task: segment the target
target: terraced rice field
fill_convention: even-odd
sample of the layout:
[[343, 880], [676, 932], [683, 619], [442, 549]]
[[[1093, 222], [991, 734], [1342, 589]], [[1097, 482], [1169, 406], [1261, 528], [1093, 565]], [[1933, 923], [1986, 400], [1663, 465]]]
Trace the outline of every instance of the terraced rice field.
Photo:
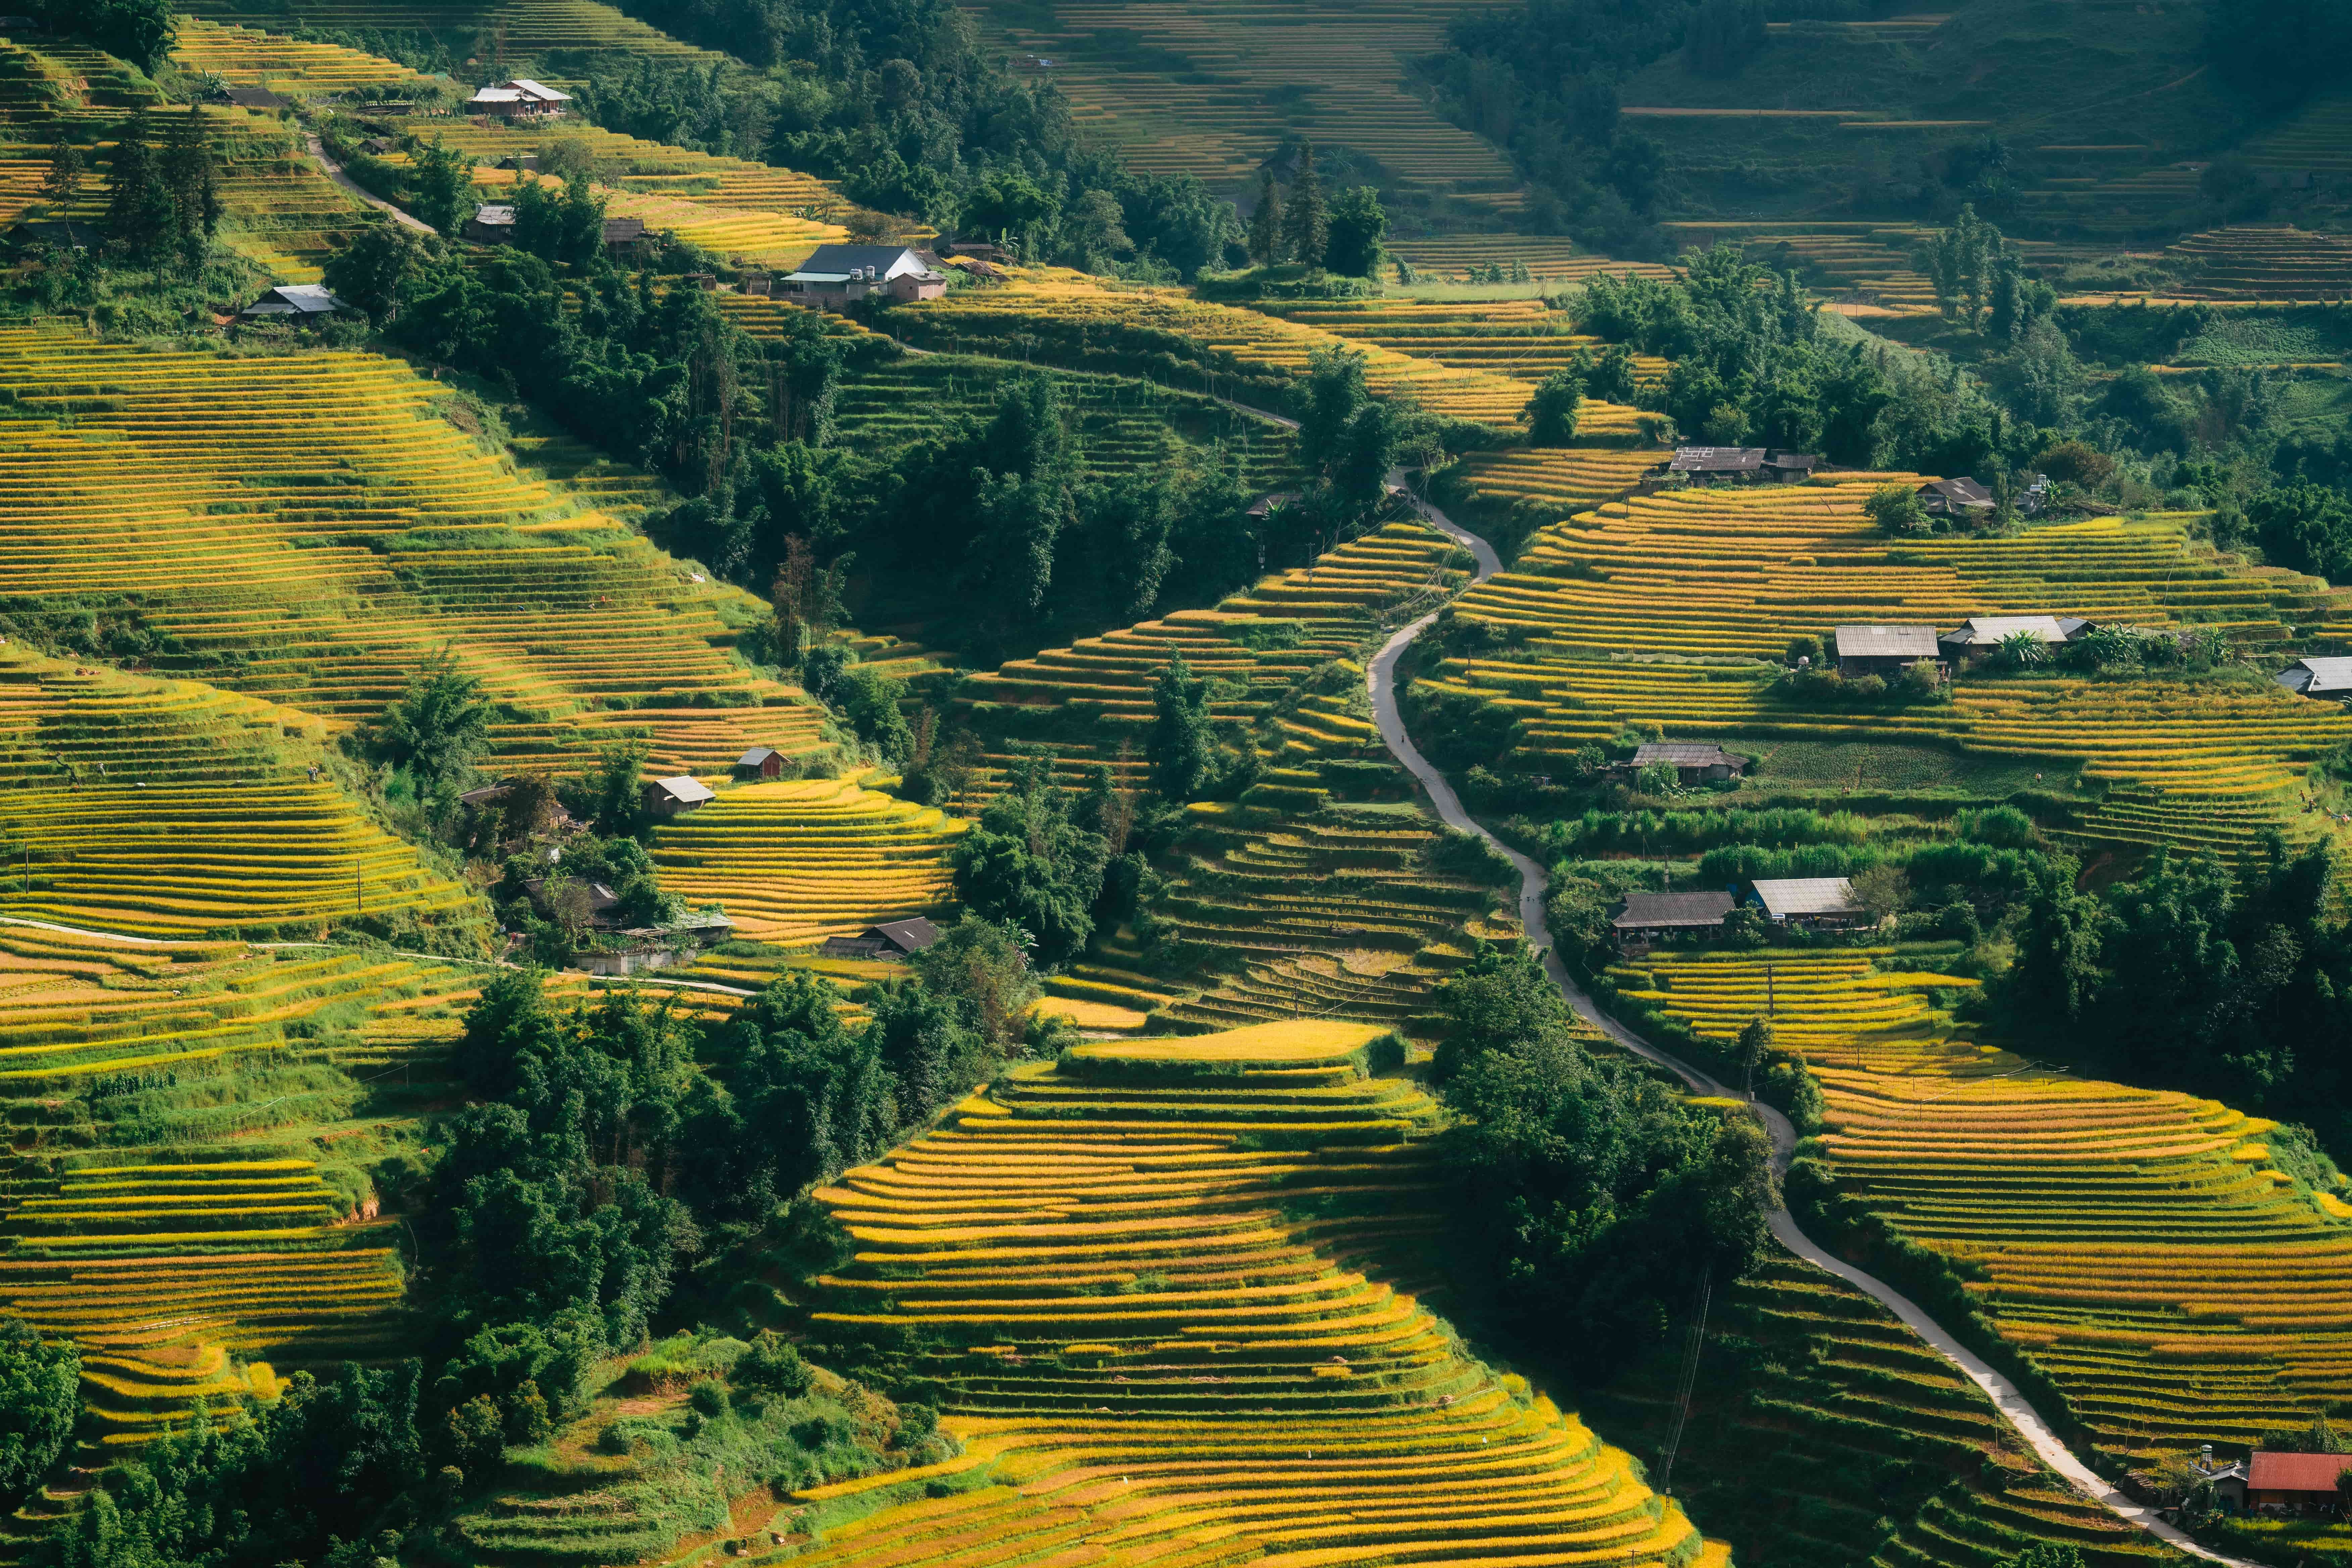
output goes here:
[[472, 923], [477, 907], [470, 893], [364, 816], [338, 786], [310, 773], [325, 730], [312, 716], [188, 682], [154, 680], [48, 661], [15, 647], [0, 647], [0, 844], [12, 865], [0, 874], [0, 912], [152, 936], [285, 930], [305, 935], [342, 917], [365, 914]]
[[1436, 836], [1435, 824], [1410, 806], [1329, 806], [1308, 815], [1255, 823], [1207, 816], [1162, 868], [1170, 883], [1150, 911], [1179, 939], [1214, 952], [1222, 971], [1195, 994], [1161, 1006], [1155, 1016], [1181, 1031], [1211, 1031], [1287, 1019], [1351, 1019], [1382, 1023], [1419, 1039], [1435, 1033], [1429, 1011], [1433, 989], [1469, 957], [1468, 939], [1503, 941], [1517, 934], [1517, 920], [1494, 890], [1431, 871], [1424, 858]]
[[1387, 245], [1391, 254], [1410, 263], [1417, 270], [1444, 279], [1465, 279], [1474, 268], [1524, 265], [1535, 281], [1579, 283], [1597, 275], [1672, 277], [1674, 269], [1654, 263], [1622, 261], [1587, 251], [1567, 237], [1501, 234], [1447, 234], [1419, 237], [1391, 237]]
[[[300, 10], [305, 26], [326, 30], [365, 29], [431, 30], [471, 35], [487, 57], [494, 36], [501, 42], [508, 70], [532, 58], [572, 52], [628, 54], [707, 67], [720, 64], [727, 57], [687, 45], [596, 0], [500, 0], [486, 5], [461, 0], [309, 0]], [[283, 22], [288, 11], [275, 0], [196, 0], [186, 8], [205, 20], [262, 27]]]
[[[1600, 340], [1573, 332], [1571, 318], [1537, 300], [1463, 302], [1379, 300], [1255, 306], [1261, 312], [1367, 344], [1459, 370], [1490, 373], [1533, 384], [1555, 371], [1570, 367], [1580, 354], [1598, 360], [1606, 351]], [[1639, 428], [1634, 409], [1591, 398], [1580, 411], [1579, 432], [1585, 439], [1625, 438]], [[1636, 374], [1644, 381], [1664, 378], [1667, 362], [1654, 355], [1634, 355]]]
[[448, 393], [398, 361], [350, 352], [257, 356], [128, 348], [39, 330], [0, 330], [0, 379], [11, 416], [0, 422], [0, 599], [34, 607], [64, 595], [173, 638], [155, 653], [156, 663], [343, 721], [375, 715], [444, 645], [508, 708], [494, 733], [504, 755], [556, 763], [626, 732], [649, 740], [656, 765], [675, 772], [720, 768], [755, 742], [795, 752], [817, 747], [819, 714], [735, 660], [726, 645], [762, 608], [744, 593], [694, 578], [602, 508], [644, 497], [642, 475], [614, 485], [561, 447], [545, 455], [577, 479], [540, 479], [440, 415]]
[[309, 93], [329, 94], [431, 79], [399, 62], [339, 46], [308, 42], [255, 28], [221, 26], [193, 16], [179, 17], [173, 60], [184, 72], [214, 74], [232, 85], [262, 87], [284, 95]]
[[[957, 695], [992, 746], [992, 765], [1010, 764], [1002, 743], [1035, 734], [1050, 742], [1065, 768], [1103, 762], [1139, 783], [1144, 742], [1153, 715], [1152, 683], [1179, 653], [1197, 676], [1211, 680], [1210, 710], [1218, 725], [1254, 730], [1271, 763], [1256, 789], [1285, 809], [1311, 811], [1329, 798], [1317, 763], [1373, 754], [1378, 732], [1361, 708], [1361, 667], [1349, 664], [1380, 631], [1435, 605], [1461, 582], [1466, 558], [1451, 542], [1417, 522], [1396, 522], [1325, 553], [1310, 565], [1276, 574], [1209, 610], [1182, 611], [971, 676]], [[1066, 743], [1058, 718], [1072, 710], [1088, 714], [1090, 735], [1084, 742]]]
[[2176, 291], [2187, 298], [2237, 300], [2340, 300], [2352, 293], [2352, 239], [2288, 226], [2230, 226], [2189, 236], [2166, 248], [2166, 260], [2181, 270], [2188, 281]]
[[946, 851], [969, 823], [847, 782], [815, 779], [761, 783], [720, 792], [716, 801], [658, 827], [653, 847], [665, 890], [683, 895], [693, 905], [719, 902], [744, 937], [798, 946], [856, 932], [876, 922], [944, 911], [953, 900]]
[[845, 1341], [905, 1344], [906, 1373], [932, 1382], [971, 1464], [991, 1463], [990, 1485], [887, 1510], [839, 1531], [804, 1561], [825, 1565], [970, 1563], [982, 1551], [1118, 1563], [1257, 1562], [1286, 1568], [1378, 1557], [1432, 1563], [1723, 1562], [1669, 1500], [1654, 1499], [1623, 1458], [1528, 1385], [1473, 1363], [1411, 1293], [1374, 1274], [1380, 1258], [1413, 1256], [1434, 1226], [1423, 1153], [1436, 1108], [1408, 1083], [1363, 1078], [1349, 1059], [1381, 1036], [1378, 1026], [1276, 1026], [1274, 1036], [1211, 1036], [1134, 1062], [1103, 1046], [1062, 1071], [1029, 1069], [964, 1103], [941, 1128], [819, 1194], [857, 1244], [853, 1261], [824, 1279], [814, 1331]]
[[[135, 108], [146, 107], [161, 116], [186, 111], [163, 103], [153, 86], [109, 57], [38, 35], [38, 50], [20, 43], [0, 41], [0, 223], [13, 222], [37, 195], [53, 142], [61, 135], [80, 143], [93, 174], [70, 216], [95, 222], [107, 203], [104, 172], [121, 123]], [[331, 183], [301, 152], [289, 130], [274, 114], [208, 107], [205, 111], [219, 168], [218, 187], [225, 211], [220, 240], [285, 281], [316, 281], [320, 260], [365, 223], [365, 205]]]
[[[350, 1170], [327, 1182], [319, 1147], [291, 1130], [344, 1117], [356, 1090], [294, 1088], [263, 1103], [205, 1091], [232, 1067], [335, 1057], [331, 1038], [298, 1039], [295, 1032], [326, 1010], [365, 1013], [354, 1035], [371, 1033], [382, 1019], [450, 1009], [471, 993], [466, 971], [382, 954], [309, 947], [266, 953], [233, 942], [135, 944], [0, 925], [0, 1046], [15, 1150], [0, 1177], [0, 1307], [82, 1342], [91, 1440], [101, 1448], [142, 1441], [187, 1414], [189, 1404], [276, 1393], [273, 1369], [398, 1352], [403, 1279], [383, 1226], [352, 1209]], [[98, 1122], [145, 1100], [147, 1124], [172, 1130], [169, 1145], [76, 1147], [106, 1136]], [[365, 1161], [348, 1142], [338, 1159]]]
[[2352, 93], [2338, 91], [2311, 99], [2281, 127], [2243, 145], [2235, 154], [2257, 169], [2293, 174], [2340, 175], [2352, 170]]
[[1515, 210], [1523, 200], [1507, 163], [1491, 144], [1447, 121], [1406, 88], [1406, 61], [1441, 47], [1447, 22], [1470, 6], [1463, 0], [1380, 0], [1351, 6], [1316, 0], [1160, 0], [1146, 4], [1061, 4], [1044, 14], [1009, 0], [989, 0], [978, 6], [985, 40], [1022, 74], [1050, 81], [1069, 99], [1079, 124], [1117, 142], [1129, 165], [1151, 174], [1191, 174], [1224, 191], [1238, 190], [1287, 132], [1306, 136], [1328, 153], [1342, 148], [1362, 165], [1360, 174], [1423, 196], [1451, 195], [1496, 213]]
[[[787, 271], [798, 268], [820, 245], [845, 240], [849, 232], [838, 225], [786, 212], [730, 207], [715, 196], [701, 199], [662, 187], [643, 190], [591, 184], [593, 191], [604, 199], [608, 216], [639, 218], [653, 233], [674, 235], [730, 264]], [[530, 178], [514, 171], [485, 166], [474, 169], [473, 178], [484, 200], [509, 200], [518, 178]], [[802, 210], [820, 210], [820, 201], [802, 203]], [[404, 153], [385, 161], [405, 162]]]
[[[989, 419], [1005, 388], [1028, 374], [1051, 377], [1087, 475], [1098, 477], [1181, 462], [1213, 463], [1255, 491], [1303, 489], [1292, 432], [1242, 414], [1204, 396], [1132, 377], [1035, 369], [1003, 361], [961, 355], [937, 354], [898, 358], [846, 377], [835, 396], [835, 415], [844, 443], [877, 451], [898, 450], [913, 441], [939, 435], [954, 418]], [[737, 307], [737, 320], [751, 314]]]
[[1828, 1097], [1827, 1131], [1811, 1147], [1835, 1174], [1839, 1204], [1954, 1260], [1990, 1321], [2055, 1379], [2102, 1447], [2123, 1452], [2242, 1442], [2342, 1398], [2352, 1386], [2352, 1208], [2273, 1168], [2263, 1135], [2273, 1126], [2210, 1100], [2070, 1078], [1976, 1042], [1933, 1003], [1971, 983], [1933, 972], [1942, 950], [1845, 950], [1811, 952], [1658, 954], [1612, 973], [1623, 1003], [1667, 1016], [1718, 1040], [1766, 1010], [1765, 963], [1771, 963], [1778, 1042], [1806, 1056]]
[[1873, 531], [1859, 507], [1885, 476], [1835, 474], [1801, 486], [1678, 489], [1611, 503], [1538, 533], [1512, 569], [1464, 595], [1457, 613], [1517, 639], [1506, 651], [1442, 663], [1429, 686], [1499, 705], [1518, 721], [1518, 764], [1535, 770], [1626, 725], [1659, 725], [1675, 737], [1899, 742], [1958, 747], [1979, 755], [2077, 759], [2087, 777], [2116, 786], [2115, 805], [2158, 805], [2123, 837], [2146, 842], [2147, 822], [2175, 842], [2213, 842], [2214, 825], [2276, 812], [2308, 766], [2352, 734], [2343, 715], [2257, 679], [2150, 678], [2095, 681], [2070, 676], [1963, 679], [1948, 704], [1807, 707], [1771, 689], [1788, 638], [1843, 624], [1928, 623], [1948, 629], [1973, 614], [2044, 613], [2155, 626], [2200, 621], [2255, 647], [2299, 635], [2326, 637], [2344, 613], [2342, 595], [2310, 578], [2227, 564], [2194, 551], [2179, 519], [2103, 520], [2032, 528], [2014, 536], [1894, 542]]
[[1620, 500], [1637, 487], [1644, 471], [1668, 459], [1667, 451], [1618, 447], [1580, 447], [1562, 448], [1507, 447], [1467, 454], [1444, 477], [1447, 500], [1464, 497], [1473, 511], [1491, 511], [1551, 524], [1607, 502]]
[[[835, 240], [846, 234], [823, 223], [847, 205], [828, 184], [799, 172], [639, 139], [572, 119], [537, 128], [486, 120], [436, 119], [406, 123], [407, 130], [428, 143], [435, 141], [480, 162], [476, 180], [494, 179], [506, 173], [494, 168], [500, 161], [560, 146], [584, 155], [593, 180], [645, 201], [666, 196], [692, 204], [697, 213], [761, 214], [801, 220]], [[706, 216], [693, 221], [716, 223]]]
[[[1366, 354], [1368, 384], [1381, 397], [1412, 397], [1433, 414], [1506, 427], [1518, 424], [1534, 383], [1486, 370], [1459, 368], [1253, 310], [1202, 302], [1177, 289], [1116, 286], [1057, 269], [1026, 269], [1008, 285], [954, 291], [945, 298], [892, 311], [891, 321], [920, 346], [1132, 374], [1167, 359], [1153, 379], [1168, 379], [1183, 357], [1199, 374], [1184, 378], [1192, 385], [1224, 374], [1278, 383], [1304, 373], [1314, 350], [1344, 344]], [[1627, 439], [1633, 432], [1632, 410], [1622, 420]], [[1588, 416], [1595, 431], [1602, 426], [1597, 408]]]
[[[2035, 1542], [2076, 1547], [2093, 1568], [2146, 1568], [2179, 1561], [2158, 1544], [2039, 1470], [1980, 1392], [1874, 1300], [1811, 1265], [1778, 1255], [1712, 1301], [1709, 1331], [1672, 1474], [1675, 1493], [1696, 1516], [1727, 1531], [1738, 1562], [1871, 1563], [1872, 1568], [2002, 1568]], [[1677, 1420], [1684, 1344], [1677, 1339], [1588, 1399], [1586, 1412], [1655, 1469]]]

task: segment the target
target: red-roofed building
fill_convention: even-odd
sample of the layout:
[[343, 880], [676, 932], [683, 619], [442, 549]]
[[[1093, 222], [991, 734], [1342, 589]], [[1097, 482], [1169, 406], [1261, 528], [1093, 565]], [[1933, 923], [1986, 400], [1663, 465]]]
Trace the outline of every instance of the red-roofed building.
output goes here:
[[2337, 1476], [2352, 1467], [2352, 1455], [2258, 1451], [2252, 1455], [2246, 1484], [2246, 1504], [2249, 1509], [2269, 1507], [2297, 1508], [2335, 1506], [2338, 1500]]

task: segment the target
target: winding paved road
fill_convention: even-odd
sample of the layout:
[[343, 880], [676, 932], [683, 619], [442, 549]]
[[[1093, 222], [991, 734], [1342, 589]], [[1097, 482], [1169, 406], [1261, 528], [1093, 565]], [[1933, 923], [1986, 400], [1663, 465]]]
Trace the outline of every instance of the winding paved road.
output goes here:
[[[1549, 942], [1544, 910], [1548, 876], [1535, 861], [1502, 842], [1466, 812], [1447, 779], [1418, 752], [1402, 720], [1394, 685], [1395, 668], [1407, 647], [1438, 617], [1434, 610], [1398, 630], [1381, 648], [1368, 668], [1368, 686], [1383, 743], [1425, 789], [1444, 823], [1480, 837], [1508, 858], [1520, 876], [1520, 917], [1528, 941], [1540, 954], [1544, 967], [1576, 1012], [1624, 1048], [1670, 1069], [1699, 1095], [1727, 1096], [1734, 1092], [1707, 1074], [1653, 1045], [1605, 1014], [1569, 974]], [[1816, 1245], [1803, 1234], [1785, 1206], [1768, 1215], [1773, 1237], [1790, 1253], [1836, 1275], [1885, 1304], [1912, 1331], [1977, 1384], [2043, 1462], [2085, 1497], [2184, 1553], [2235, 1568], [2259, 1567], [2206, 1548], [2108, 1484], [2077, 1458], [2011, 1382], [1943, 1330], [1919, 1307], [1890, 1286]], [[1424, 521], [1465, 546], [1477, 563], [1474, 582], [1483, 582], [1502, 569], [1493, 546], [1416, 496], [1412, 501]], [[1778, 1110], [1756, 1101], [1753, 1107], [1769, 1128], [1778, 1169], [1785, 1172], [1798, 1142], [1792, 1125]]]
[[359, 185], [326, 151], [320, 136], [314, 132], [305, 132], [305, 139], [310, 154], [332, 183], [359, 198], [367, 205], [388, 215], [399, 225], [424, 235], [436, 235], [438, 231], [395, 205]]

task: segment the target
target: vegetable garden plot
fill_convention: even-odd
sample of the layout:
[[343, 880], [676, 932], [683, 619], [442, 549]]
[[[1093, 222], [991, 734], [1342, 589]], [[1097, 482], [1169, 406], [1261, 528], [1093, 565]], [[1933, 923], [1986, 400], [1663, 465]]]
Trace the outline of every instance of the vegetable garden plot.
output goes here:
[[[1114, 1563], [1244, 1557], [1293, 1565], [1391, 1555], [1428, 1563], [1680, 1561], [1701, 1544], [1672, 1502], [1653, 1499], [1624, 1458], [1525, 1384], [1467, 1361], [1425, 1309], [1335, 1255], [1375, 1257], [1433, 1225], [1418, 1141], [1433, 1124], [1434, 1105], [1408, 1083], [1360, 1078], [1336, 1051], [1379, 1030], [1276, 1025], [1247, 1035], [1148, 1045], [1148, 1063], [1113, 1044], [1089, 1047], [1088, 1078], [1031, 1070], [965, 1103], [944, 1127], [820, 1194], [857, 1243], [853, 1260], [823, 1281], [815, 1331], [847, 1341], [925, 1344], [910, 1372], [936, 1381], [952, 1430], [988, 1447], [995, 1481], [951, 1506], [917, 1502], [838, 1533], [814, 1556], [828, 1565], [869, 1563], [886, 1542], [898, 1563], [963, 1563], [992, 1527], [1031, 1540], [1040, 1520], [989, 1525], [1013, 1499], [1050, 1511], [1054, 1545]], [[1092, 1081], [1131, 1062], [1134, 1086]]]
[[1769, 961], [1778, 1043], [1804, 1056], [1828, 1097], [1827, 1130], [1805, 1148], [1835, 1176], [1833, 1205], [1948, 1257], [1994, 1327], [2051, 1374], [2103, 1447], [2126, 1451], [2250, 1440], [2352, 1391], [2352, 1208], [2273, 1166], [2263, 1135], [2274, 1126], [2213, 1101], [2041, 1072], [1954, 1029], [1931, 999], [1969, 983], [1927, 970], [1874, 971], [1873, 962], [1933, 963], [1934, 954], [1848, 948], [1811, 953], [1655, 955], [1612, 972], [1625, 1000], [1721, 1042], [1767, 1009]]
[[345, 721], [374, 715], [445, 646], [502, 704], [499, 748], [515, 758], [562, 763], [629, 732], [653, 742], [656, 768], [682, 773], [721, 767], [752, 743], [801, 752], [819, 746], [819, 715], [735, 659], [726, 647], [764, 607], [740, 590], [694, 580], [603, 508], [643, 497], [579, 454], [558, 449], [549, 466], [593, 475], [587, 489], [535, 476], [441, 416], [448, 394], [399, 361], [325, 351], [253, 358], [94, 344], [52, 332], [0, 330], [0, 389], [14, 395], [13, 417], [0, 422], [0, 593], [37, 605], [52, 595], [137, 604], [136, 623], [159, 635], [153, 662]]
[[800, 946], [856, 932], [877, 922], [945, 911], [954, 898], [945, 852], [969, 823], [842, 780], [815, 779], [758, 784], [721, 792], [715, 802], [657, 828], [653, 848], [664, 887], [695, 903], [721, 904], [744, 937]]

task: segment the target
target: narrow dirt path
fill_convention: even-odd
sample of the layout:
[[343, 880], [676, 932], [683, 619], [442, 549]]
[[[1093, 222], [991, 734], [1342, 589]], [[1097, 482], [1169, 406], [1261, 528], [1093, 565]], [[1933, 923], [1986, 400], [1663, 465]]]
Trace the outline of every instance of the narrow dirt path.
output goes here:
[[367, 205], [392, 216], [397, 224], [422, 234], [437, 235], [438, 231], [389, 201], [366, 190], [351, 178], [342, 166], [327, 153], [320, 138], [315, 132], [304, 132], [309, 153], [333, 184], [358, 197]]
[[[1506, 856], [1520, 876], [1520, 916], [1528, 942], [1540, 953], [1544, 968], [1576, 1012], [1624, 1048], [1671, 1070], [1698, 1094], [1721, 1097], [1735, 1093], [1706, 1072], [1657, 1047], [1604, 1013], [1570, 977], [1549, 942], [1544, 910], [1549, 877], [1534, 860], [1503, 843], [1467, 813], [1447, 779], [1418, 752], [1402, 720], [1395, 689], [1395, 668], [1407, 647], [1438, 617], [1435, 610], [1400, 629], [1383, 645], [1368, 668], [1368, 687], [1383, 743], [1426, 790], [1442, 821], [1457, 829], [1475, 834]], [[1836, 1275], [1885, 1304], [1910, 1330], [1979, 1386], [2040, 1458], [2083, 1495], [2182, 1552], [2234, 1568], [2258, 1567], [2204, 1547], [2107, 1483], [2079, 1460], [2011, 1382], [1945, 1331], [1914, 1302], [1892, 1287], [1812, 1243], [1783, 1206], [1767, 1216], [1773, 1236], [1788, 1251]], [[1484, 582], [1502, 569], [1498, 555], [1486, 540], [1455, 523], [1438, 509], [1414, 496], [1412, 502], [1424, 521], [1467, 548], [1476, 561], [1475, 582]], [[1787, 1117], [1769, 1106], [1751, 1101], [1769, 1131], [1777, 1167], [1786, 1172], [1798, 1138]]]

